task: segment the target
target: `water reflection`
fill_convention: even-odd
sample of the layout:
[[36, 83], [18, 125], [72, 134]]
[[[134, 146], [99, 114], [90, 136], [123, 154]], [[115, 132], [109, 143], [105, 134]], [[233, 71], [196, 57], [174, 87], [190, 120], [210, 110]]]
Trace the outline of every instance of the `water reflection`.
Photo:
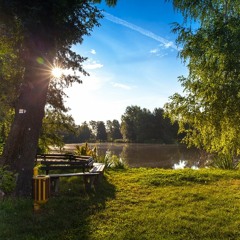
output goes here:
[[[173, 169], [183, 169], [187, 167], [188, 167], [188, 161], [184, 160], [180, 160], [179, 162], [174, 164], [173, 167]], [[196, 169], [194, 170], [199, 169], [199, 167], [194, 165], [193, 166], [192, 164], [191, 169]]]
[[[127, 144], [105, 143], [98, 143], [96, 144], [88, 144], [92, 147], [96, 146], [98, 150], [98, 155], [105, 155], [106, 151], [111, 151], [115, 155], [122, 158], [130, 167], [156, 167], [168, 169], [176, 169], [182, 167], [197, 168], [202, 167], [206, 159], [207, 155], [194, 148], [189, 149], [182, 145], [173, 145], [151, 144]], [[64, 147], [68, 151], [75, 148], [76, 144], [68, 144]]]
[[187, 165], [187, 161], [184, 160], [180, 160], [177, 164], [176, 162], [173, 166], [173, 169], [184, 169]]

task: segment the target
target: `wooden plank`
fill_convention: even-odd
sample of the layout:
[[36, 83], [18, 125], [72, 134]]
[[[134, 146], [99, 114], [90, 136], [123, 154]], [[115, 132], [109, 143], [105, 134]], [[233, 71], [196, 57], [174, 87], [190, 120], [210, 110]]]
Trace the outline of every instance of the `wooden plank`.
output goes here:
[[76, 169], [85, 169], [85, 167], [83, 166], [75, 166], [77, 165], [73, 166], [69, 165], [65, 166], [61, 165], [55, 166], [50, 165], [48, 166], [43, 166], [39, 169], [44, 170], [61, 170]]
[[90, 156], [81, 156], [69, 154], [68, 155], [64, 154], [40, 154], [36, 155], [36, 161], [39, 162], [44, 161], [59, 160], [74, 161], [78, 162], [81, 161], [93, 161], [93, 158]]
[[94, 161], [92, 157], [90, 156], [81, 156], [70, 154], [37, 154], [36, 157], [36, 161], [42, 165], [45, 165], [40, 167], [41, 169], [46, 171], [46, 174], [48, 174], [50, 169], [51, 170], [55, 170], [60, 169], [58, 170], [69, 169], [82, 169], [83, 173], [87, 167], [87, 169], [93, 166]]
[[77, 173], [69, 173], [53, 174], [49, 174], [49, 177], [52, 178], [66, 177], [79, 176], [95, 176], [99, 174], [100, 173], [88, 172], [81, 172]]
[[55, 158], [58, 159], [70, 159], [74, 158], [74, 155], [72, 154], [37, 154], [36, 157], [37, 159], [41, 158], [39, 159], [48, 159], [46, 158], [51, 159]]
[[85, 160], [79, 161], [76, 162], [76, 161], [73, 162], [60, 160], [52, 161], [48, 160], [45, 160], [38, 162], [44, 165], [61, 165], [63, 164], [74, 165], [72, 166], [76, 165], [80, 165], [84, 166], [85, 165], [89, 165], [89, 162]]
[[105, 168], [105, 164], [101, 163], [95, 163], [94, 162], [93, 167], [90, 171], [91, 172], [103, 172]]

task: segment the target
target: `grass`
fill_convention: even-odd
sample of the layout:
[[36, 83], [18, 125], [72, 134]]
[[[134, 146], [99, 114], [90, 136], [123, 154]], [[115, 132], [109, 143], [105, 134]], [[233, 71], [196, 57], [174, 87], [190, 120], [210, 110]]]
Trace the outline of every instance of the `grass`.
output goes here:
[[5, 199], [0, 204], [0, 239], [9, 240], [48, 240], [52, 239], [65, 240], [92, 240], [133, 239], [180, 240], [184, 239], [199, 240], [209, 239], [220, 240], [240, 240], [240, 171], [202, 169], [198, 170], [185, 169], [181, 170], [168, 170], [140, 168], [136, 169], [108, 170], [102, 183], [98, 190], [86, 193], [79, 179], [75, 177], [61, 180], [61, 190], [58, 196], [51, 197], [47, 204], [43, 205], [39, 213], [33, 213], [31, 200], [17, 199]]

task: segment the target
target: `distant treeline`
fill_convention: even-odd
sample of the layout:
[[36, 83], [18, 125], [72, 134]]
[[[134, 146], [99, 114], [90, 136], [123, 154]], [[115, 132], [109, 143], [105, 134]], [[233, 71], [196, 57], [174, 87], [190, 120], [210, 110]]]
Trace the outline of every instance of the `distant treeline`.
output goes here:
[[157, 108], [152, 112], [143, 107], [143, 109], [138, 106], [129, 106], [121, 117], [121, 123], [117, 120], [109, 120], [105, 123], [102, 121], [95, 121], [85, 122], [75, 127], [75, 131], [66, 131], [62, 133], [64, 138], [64, 143], [91, 142], [123, 142], [146, 143], [157, 143], [170, 144], [179, 142], [180, 138], [178, 135], [178, 126], [176, 123], [172, 125], [169, 119], [164, 117], [164, 110], [160, 108]]

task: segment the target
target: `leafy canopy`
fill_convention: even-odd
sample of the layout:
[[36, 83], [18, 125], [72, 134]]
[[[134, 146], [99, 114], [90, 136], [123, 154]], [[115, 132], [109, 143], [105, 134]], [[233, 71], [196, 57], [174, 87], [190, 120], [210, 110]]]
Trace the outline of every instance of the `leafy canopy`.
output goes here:
[[[48, 88], [46, 117], [43, 123], [42, 138], [39, 145], [46, 147], [46, 143], [55, 139], [55, 143], [59, 142], [59, 137], [53, 133], [53, 128], [49, 129], [49, 119], [56, 120], [55, 125], [61, 123], [64, 128], [64, 122], [58, 120], [63, 118], [68, 109], [64, 105], [64, 99], [66, 95], [63, 90], [74, 82], [81, 83], [81, 76], [89, 74], [83, 69], [82, 62], [87, 59], [72, 51], [72, 45], [82, 43], [84, 35], [89, 35], [94, 26], [99, 26], [98, 20], [103, 16], [101, 12], [93, 3], [99, 3], [102, 1], [62, 0], [51, 0], [47, 1], [31, 0], [0, 0], [0, 7], [0, 90], [1, 94], [0, 99], [0, 128], [1, 132], [0, 137], [3, 143], [9, 130], [10, 121], [8, 116], [13, 114], [12, 108], [14, 109], [20, 93], [21, 88], [26, 82], [25, 75], [25, 71], [29, 64], [28, 59], [31, 54], [38, 56], [37, 61], [48, 68], [45, 77], [49, 77], [52, 67], [57, 66], [65, 69], [69, 69], [68, 73], [57, 79], [52, 77]], [[105, 1], [110, 6], [114, 6], [116, 1]], [[66, 120], [71, 117], [65, 116]], [[43, 71], [42, 68], [37, 70]]]
[[188, 67], [190, 74], [186, 77], [182, 76], [178, 78], [184, 90], [184, 94], [181, 95], [177, 93], [170, 97], [170, 101], [165, 106], [166, 113], [173, 121], [178, 120], [180, 127], [180, 132], [186, 132], [186, 136], [184, 140], [189, 146], [193, 145], [215, 153], [236, 155], [240, 153], [240, 141], [239, 137], [240, 129], [239, 119], [240, 115], [240, 50], [239, 46], [240, 30], [240, 2], [235, 0], [231, 1], [225, 0], [199, 0], [195, 1], [185, 0], [173, 0], [174, 7], [183, 14], [184, 20], [182, 25], [175, 23], [173, 30], [178, 34], [177, 43], [182, 46], [182, 50], [178, 53], [180, 57]]

